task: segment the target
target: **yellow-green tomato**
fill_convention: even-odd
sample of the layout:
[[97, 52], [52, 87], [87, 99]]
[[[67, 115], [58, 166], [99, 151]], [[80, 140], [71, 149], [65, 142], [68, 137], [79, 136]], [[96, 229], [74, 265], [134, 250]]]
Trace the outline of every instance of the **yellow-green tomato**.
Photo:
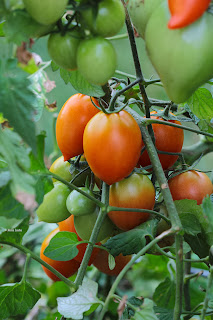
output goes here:
[[[79, 236], [82, 240], [89, 240], [96, 221], [99, 212], [99, 208], [97, 208], [94, 212], [87, 215], [79, 216], [74, 216], [74, 223], [76, 231]], [[106, 217], [102, 224], [100, 231], [98, 235], [97, 242], [101, 241], [108, 237], [113, 235], [116, 229], [116, 228], [107, 216]]]
[[[67, 208], [70, 213], [76, 216], [86, 215], [94, 212], [94, 211], [96, 207], [96, 203], [80, 193], [76, 190], [73, 190], [69, 195], [67, 198], [66, 203]], [[89, 188], [85, 187], [81, 187], [83, 188], [78, 188], [90, 195], [94, 197], [93, 193], [92, 192]]]
[[42, 221], [50, 223], [56, 223], [64, 220], [68, 218], [70, 215], [69, 211], [67, 209], [66, 204], [66, 200], [70, 192], [70, 189], [64, 184], [60, 182], [55, 182], [54, 184], [54, 188], [44, 196], [43, 202], [41, 204], [38, 208], [36, 212], [40, 221]]
[[59, 20], [64, 13], [68, 0], [23, 0], [25, 7], [28, 12], [32, 17], [34, 19], [38, 22], [44, 25], [54, 24], [57, 20]]

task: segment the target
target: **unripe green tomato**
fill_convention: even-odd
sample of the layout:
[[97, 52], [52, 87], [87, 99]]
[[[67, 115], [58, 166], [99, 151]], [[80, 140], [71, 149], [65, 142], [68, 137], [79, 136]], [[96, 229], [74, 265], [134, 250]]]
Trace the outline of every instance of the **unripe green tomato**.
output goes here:
[[80, 72], [87, 81], [92, 84], [99, 85], [103, 85], [114, 75], [116, 67], [116, 53], [114, 48], [112, 44], [107, 40], [101, 37], [96, 37], [91, 39], [83, 40], [79, 45], [77, 53], [77, 65]]
[[56, 223], [64, 220], [68, 218], [70, 215], [69, 211], [67, 209], [66, 204], [66, 200], [70, 192], [70, 189], [64, 184], [60, 182], [55, 182], [54, 184], [54, 188], [44, 196], [43, 202], [41, 204], [38, 208], [36, 212], [40, 221], [42, 221], [50, 223]]
[[[79, 216], [74, 216], [74, 223], [76, 231], [79, 236], [82, 240], [89, 240], [96, 221], [99, 212], [99, 208], [97, 208], [94, 212], [87, 215]], [[108, 237], [113, 235], [116, 229], [116, 228], [107, 216], [106, 217], [103, 222], [97, 239], [97, 243], [103, 240]]]
[[93, 33], [96, 35], [99, 35], [103, 37], [109, 37], [113, 36], [119, 32], [123, 25], [125, 21], [125, 13], [124, 8], [120, 0], [104, 0], [97, 3], [97, 7], [92, 7], [86, 10], [82, 10], [81, 14], [84, 22], [91, 31]]
[[59, 0], [61, 1], [55, 0], [23, 0], [25, 7], [28, 12], [32, 17], [34, 19], [38, 22], [44, 25], [54, 24], [58, 19], [59, 20], [64, 13], [66, 7], [68, 2], [68, 0]]
[[79, 44], [81, 40], [81, 35], [79, 31], [78, 30], [74, 30], [69, 32], [68, 32], [64, 35], [59, 34], [61, 33], [53, 33], [49, 36], [48, 43], [48, 51], [50, 56], [55, 63], [61, 67], [68, 70], [73, 70], [77, 69], [77, 63], [76, 59], [77, 51]]
[[[67, 208], [70, 213], [76, 216], [80, 216], [89, 214], [94, 212], [96, 206], [95, 202], [86, 197], [80, 193], [76, 190], [73, 190], [69, 195], [67, 198], [66, 203]], [[81, 187], [83, 188], [78, 188], [92, 196], [94, 196], [91, 190], [86, 187]]]

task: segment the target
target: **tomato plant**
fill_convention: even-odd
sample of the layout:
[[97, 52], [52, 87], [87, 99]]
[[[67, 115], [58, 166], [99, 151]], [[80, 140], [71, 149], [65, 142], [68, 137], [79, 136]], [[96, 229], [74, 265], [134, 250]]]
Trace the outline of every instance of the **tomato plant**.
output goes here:
[[[78, 93], [70, 97], [65, 103], [59, 113], [56, 124], [56, 137], [58, 145], [64, 157], [65, 161], [84, 152], [83, 147], [83, 133], [86, 125], [89, 120], [99, 111], [92, 103], [89, 96]], [[98, 101], [92, 97], [94, 103], [98, 105]]]
[[43, 0], [38, 2], [37, 0], [23, 0], [26, 9], [33, 18], [38, 22], [42, 24], [47, 25], [54, 23], [59, 19], [60, 19], [64, 12], [67, 4], [68, 4], [68, 0], [63, 0], [59, 1], [55, 0]]
[[116, 264], [114, 269], [110, 270], [109, 266], [108, 265], [108, 252], [105, 250], [99, 250], [99, 251], [94, 261], [93, 260], [93, 265], [100, 271], [108, 275], [113, 276], [117, 276], [125, 266], [131, 259], [131, 255], [124, 256], [121, 254], [115, 257], [115, 262]]
[[[145, 42], [149, 57], [159, 76], [170, 99], [176, 103], [185, 102], [193, 93], [197, 88], [213, 77], [213, 61], [212, 57], [213, 53], [213, 46], [208, 45], [211, 43], [213, 26], [213, 21], [211, 13], [205, 12], [199, 20], [185, 28], [170, 30], [167, 26], [170, 16], [167, 1], [165, 0], [154, 10], [147, 24], [145, 34]], [[171, 46], [172, 48], [172, 55], [171, 52]]]
[[85, 156], [89, 165], [96, 176], [110, 185], [122, 179], [130, 174], [136, 165], [140, 155], [142, 143], [142, 139], [140, 129], [134, 118], [126, 111], [121, 111], [118, 113], [107, 114], [100, 112], [89, 121], [84, 132], [83, 141]]
[[66, 35], [62, 35], [59, 33], [53, 33], [49, 36], [48, 43], [48, 51], [51, 58], [56, 64], [65, 69], [69, 70], [73, 70], [77, 69], [77, 51], [79, 44], [81, 40], [81, 32], [76, 29], [72, 30], [74, 31], [70, 31], [65, 34]]
[[[152, 126], [154, 132], [155, 140], [155, 145], [157, 150], [167, 152], [176, 153], [180, 153], [183, 145], [184, 137], [184, 133], [182, 129], [157, 123], [153, 123]], [[179, 155], [160, 154], [159, 152], [158, 156], [160, 160], [163, 169], [167, 169], [171, 167], [178, 159]], [[140, 157], [138, 162], [138, 166], [142, 166], [145, 167], [151, 164], [147, 151], [145, 150]], [[151, 112], [151, 118], [154, 119], [163, 120], [162, 118], [154, 115], [157, 112], [153, 111], [155, 112]], [[178, 120], [168, 120], [169, 122], [177, 124], [181, 124]]]
[[89, 83], [97, 85], [103, 85], [114, 75], [116, 67], [116, 53], [114, 48], [112, 44], [107, 40], [101, 37], [96, 37], [84, 40], [80, 44], [78, 48], [77, 55], [77, 65], [80, 72], [85, 78]]
[[[117, 207], [130, 208], [147, 209], [152, 210], [154, 206], [155, 202], [155, 190], [153, 185], [149, 178], [146, 175], [134, 173], [131, 176], [116, 183], [111, 186], [110, 188], [109, 205]], [[108, 215], [115, 225], [119, 228], [123, 230], [129, 230], [135, 227], [148, 220], [149, 216], [149, 212], [142, 212], [114, 211], [109, 211]]]
[[189, 199], [196, 200], [198, 205], [201, 204], [204, 197], [213, 193], [213, 186], [211, 181], [207, 175], [205, 173], [193, 170], [190, 170], [175, 176], [169, 180], [169, 186], [173, 199], [174, 200]]
[[[96, 206], [95, 202], [86, 197], [77, 191], [78, 190], [73, 190], [69, 195], [67, 198], [66, 203], [67, 208], [70, 213], [76, 216], [87, 215], [85, 214], [93, 213], [96, 207]], [[94, 197], [94, 196], [91, 190], [86, 187], [81, 187], [80, 190], [84, 191], [89, 194], [89, 195]]]
[[38, 208], [36, 212], [40, 221], [42, 221], [50, 223], [56, 223], [61, 221], [64, 220], [70, 216], [70, 214], [66, 207], [66, 200], [70, 192], [70, 189], [64, 184], [60, 182], [56, 182], [54, 183], [54, 187], [52, 190], [45, 194], [43, 201], [39, 207]]
[[173, 29], [185, 27], [200, 18], [202, 15], [207, 9], [211, 2], [211, 0], [205, 0], [201, 1], [197, 0], [184, 0], [180, 1], [174, 0], [168, 0], [168, 4], [171, 15], [171, 17], [169, 21], [168, 26], [170, 29]]
[[[74, 216], [72, 215], [65, 220], [58, 223], [60, 231], [66, 231], [75, 233], [77, 235], [78, 241], [82, 241], [82, 240], [77, 233], [74, 224]], [[77, 246], [78, 251], [79, 250], [78, 254], [75, 258], [76, 261], [81, 262], [85, 253], [87, 246], [87, 244], [86, 243], [82, 243]], [[88, 265], [91, 265], [93, 262], [99, 251], [99, 248], [93, 248], [93, 249]], [[97, 243], [97, 245], [102, 245], [99, 243]]]
[[103, 0], [97, 3], [97, 7], [92, 7], [86, 10], [82, 10], [82, 17], [84, 21], [88, 27], [94, 34], [99, 35], [103, 37], [110, 37], [118, 33], [122, 27], [124, 23], [125, 19], [125, 15], [124, 8], [120, 0]]
[[[80, 264], [77, 260], [73, 259], [68, 261], [59, 261], [51, 259], [44, 255], [44, 251], [48, 245], [51, 239], [59, 232], [59, 228], [56, 228], [47, 235], [42, 244], [40, 252], [40, 258], [54, 268], [64, 276], [68, 278], [69, 277], [76, 273], [80, 265]], [[49, 278], [50, 278], [54, 281], [60, 281], [60, 279], [49, 270], [46, 267], [42, 266], [43, 269]]]

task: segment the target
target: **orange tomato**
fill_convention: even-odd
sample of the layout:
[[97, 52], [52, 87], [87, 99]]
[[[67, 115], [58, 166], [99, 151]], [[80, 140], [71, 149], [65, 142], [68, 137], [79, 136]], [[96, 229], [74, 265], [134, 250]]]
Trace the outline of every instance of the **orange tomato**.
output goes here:
[[[79, 155], [83, 153], [83, 133], [86, 125], [89, 120], [99, 111], [92, 103], [89, 96], [78, 93], [70, 97], [65, 103], [59, 113], [56, 124], [56, 137], [58, 145], [64, 157], [64, 162], [75, 156]], [[92, 97], [93, 102], [98, 106], [98, 101]]]
[[[154, 132], [155, 140], [155, 144], [156, 148], [160, 151], [168, 152], [177, 153], [181, 152], [183, 144], [184, 136], [183, 130], [178, 128], [157, 123], [153, 123], [152, 126]], [[178, 160], [178, 155], [158, 154], [159, 159], [164, 170], [169, 168]], [[137, 166], [145, 167], [151, 165], [151, 162], [147, 152], [147, 150], [145, 150], [140, 157]], [[157, 112], [153, 111], [155, 112], [151, 112], [151, 118], [154, 119], [163, 120], [162, 118], [154, 115]], [[178, 120], [168, 120], [169, 122], [177, 124], [181, 124]]]
[[[73, 259], [68, 261], [60, 261], [54, 260], [45, 256], [43, 252], [48, 245], [51, 239], [59, 232], [59, 228], [56, 228], [47, 235], [42, 244], [40, 254], [40, 258], [44, 261], [50, 265], [67, 278], [71, 276], [76, 273], [80, 265], [80, 264], [77, 260]], [[57, 276], [52, 273], [52, 272], [42, 265], [43, 270], [44, 270], [48, 277], [52, 279], [54, 281], [61, 281]]]
[[192, 171], [187, 171], [180, 174], [172, 178], [168, 181], [169, 186], [173, 199], [174, 200], [189, 199], [196, 200], [198, 205], [200, 205], [201, 204], [204, 197], [213, 193], [213, 186], [211, 181], [207, 175], [205, 173], [196, 171], [194, 170], [190, 170]]
[[85, 129], [83, 138], [84, 154], [89, 166], [96, 176], [110, 185], [122, 179], [130, 174], [136, 165], [140, 155], [142, 143], [141, 131], [135, 119], [126, 111], [121, 111], [118, 113], [107, 114], [100, 112], [93, 117], [88, 123]]
[[[75, 228], [74, 223], [74, 217], [72, 214], [70, 217], [63, 221], [58, 224], [59, 226], [60, 231], [67, 231], [75, 233], [77, 235], [78, 241], [82, 241], [82, 240], [78, 235]], [[87, 247], [87, 246], [86, 242], [85, 244], [82, 243], [77, 246], [77, 248], [79, 251], [78, 255], [74, 259], [80, 262], [82, 261], [82, 260]], [[93, 248], [93, 249], [88, 265], [90, 265], [92, 264], [100, 249], [98, 248]], [[101, 245], [101, 243], [97, 243], [97, 245]]]

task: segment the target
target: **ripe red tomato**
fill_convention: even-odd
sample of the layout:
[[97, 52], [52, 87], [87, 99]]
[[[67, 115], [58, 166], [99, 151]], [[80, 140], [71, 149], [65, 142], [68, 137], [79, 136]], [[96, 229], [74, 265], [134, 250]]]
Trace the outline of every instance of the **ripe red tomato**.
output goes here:
[[[109, 203], [111, 207], [112, 206], [127, 208], [131, 208], [146, 209], [152, 210], [154, 206], [155, 202], [155, 190], [153, 185], [150, 179], [146, 175], [135, 173], [134, 172], [131, 176], [121, 181], [114, 184], [110, 187]], [[148, 220], [149, 216], [149, 212], [145, 212], [139, 213], [140, 212], [117, 211], [109, 211], [108, 215], [115, 225], [122, 230], [129, 230], [135, 227]]]
[[126, 265], [131, 259], [131, 255], [125, 256], [124, 256], [121, 254], [116, 257], [115, 258], [115, 262], [116, 264], [114, 269], [112, 270], [109, 269], [108, 262], [108, 252], [105, 250], [100, 250], [93, 263], [94, 266], [100, 271], [108, 275], [113, 276], [117, 276]]
[[[59, 228], [57, 228], [50, 232], [44, 240], [41, 247], [40, 256], [41, 259], [50, 265], [58, 271], [64, 276], [68, 278], [69, 277], [76, 273], [80, 265], [80, 264], [77, 260], [73, 259], [68, 261], [60, 261], [54, 260], [45, 256], [43, 253], [45, 249], [48, 245], [51, 239], [59, 232]], [[42, 266], [43, 269], [49, 278], [50, 278], [54, 281], [60, 281], [60, 279], [49, 270], [46, 267]]]
[[[82, 240], [78, 235], [75, 228], [74, 223], [74, 217], [72, 214], [69, 218], [63, 221], [58, 224], [59, 226], [60, 231], [67, 231], [75, 233], [77, 235], [78, 241], [82, 241]], [[80, 244], [76, 247], [79, 251], [78, 255], [75, 258], [76, 261], [81, 262], [82, 260], [87, 247], [87, 246], [86, 242], [85, 244]], [[100, 249], [98, 248], [93, 248], [93, 249], [88, 265], [90, 265], [92, 264]], [[97, 245], [101, 245], [101, 243], [97, 243]]]
[[[89, 96], [78, 93], [70, 97], [65, 103], [59, 113], [56, 124], [56, 137], [58, 145], [64, 157], [64, 161], [66, 161], [73, 157], [83, 153], [83, 133], [86, 125], [89, 120], [99, 111], [92, 103]], [[98, 105], [98, 101], [92, 97], [94, 103]]]
[[130, 174], [136, 165], [140, 155], [142, 142], [141, 131], [135, 119], [126, 111], [121, 111], [118, 113], [107, 114], [100, 112], [89, 121], [85, 129], [83, 138], [84, 154], [91, 169], [96, 176], [110, 185], [122, 179]]
[[205, 173], [196, 171], [195, 170], [191, 170], [191, 171], [184, 172], [172, 178], [168, 181], [169, 186], [173, 199], [174, 200], [189, 199], [196, 200], [198, 205], [200, 205], [201, 204], [204, 197], [213, 193], [213, 186], [211, 181], [207, 175]]
[[[155, 140], [155, 145], [158, 150], [168, 152], [177, 153], [181, 152], [183, 144], [184, 136], [183, 130], [178, 128], [161, 124], [155, 123], [152, 126], [154, 132]], [[161, 164], [164, 170], [169, 168], [178, 160], [178, 155], [158, 154]], [[151, 164], [147, 151], [145, 150], [140, 157], [138, 162], [138, 166], [146, 167]], [[153, 111], [151, 114], [151, 118], [154, 119], [163, 120], [162, 118], [154, 115], [157, 111]], [[170, 120], [168, 121], [177, 124], [181, 124], [178, 120]]]

